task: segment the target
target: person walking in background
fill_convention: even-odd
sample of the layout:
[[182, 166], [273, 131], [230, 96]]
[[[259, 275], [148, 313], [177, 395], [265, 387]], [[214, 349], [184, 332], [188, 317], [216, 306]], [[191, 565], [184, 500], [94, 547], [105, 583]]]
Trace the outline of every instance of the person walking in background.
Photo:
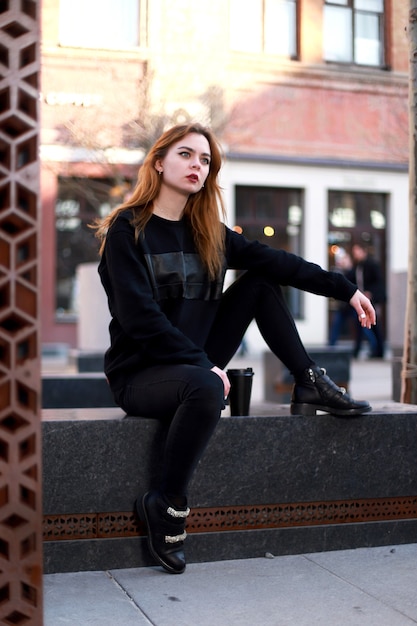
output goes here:
[[[306, 352], [279, 285], [287, 285], [350, 303], [361, 325], [368, 328], [376, 322], [375, 311], [369, 299], [351, 282], [339, 273], [330, 272], [293, 254], [247, 239], [224, 225], [225, 212], [218, 176], [222, 161], [219, 145], [210, 130], [198, 124], [177, 125], [166, 131], [150, 150], [139, 171], [137, 184], [130, 198], [96, 225], [96, 233], [101, 242], [99, 272], [107, 296], [111, 315], [110, 346], [105, 355], [105, 372], [117, 404], [128, 414], [161, 419], [168, 428], [162, 457], [160, 481], [136, 499], [136, 510], [147, 526], [149, 552], [169, 573], [182, 573], [186, 567], [183, 546], [188, 505], [188, 487], [196, 467], [218, 422], [230, 389], [225, 367], [238, 349], [250, 323], [254, 319], [271, 351], [287, 366], [295, 381], [291, 403], [291, 414], [314, 415], [320, 410], [339, 416], [356, 416], [371, 410], [368, 402], [354, 400], [333, 382]], [[228, 268], [246, 271], [224, 292], [225, 273]]]
[[[382, 317], [382, 313], [383, 305], [386, 301], [386, 292], [385, 285], [380, 265], [370, 254], [366, 246], [362, 244], [354, 244], [352, 250], [353, 268], [347, 272], [347, 277], [359, 287], [367, 296], [372, 302], [376, 310], [378, 318]], [[355, 322], [355, 341], [353, 355], [357, 357], [360, 351], [363, 339], [367, 339], [370, 344], [371, 349], [370, 358], [384, 358], [384, 339], [381, 324], [375, 325], [370, 329], [365, 329], [359, 324]]]
[[[347, 327], [353, 331], [353, 324], [356, 324], [356, 315], [349, 303], [337, 301], [330, 328], [329, 339], [329, 345], [334, 346], [336, 345], [342, 333]], [[353, 265], [351, 256], [342, 248], [340, 248], [335, 256], [335, 262], [334, 271], [337, 271], [341, 273], [345, 276], [352, 270]]]

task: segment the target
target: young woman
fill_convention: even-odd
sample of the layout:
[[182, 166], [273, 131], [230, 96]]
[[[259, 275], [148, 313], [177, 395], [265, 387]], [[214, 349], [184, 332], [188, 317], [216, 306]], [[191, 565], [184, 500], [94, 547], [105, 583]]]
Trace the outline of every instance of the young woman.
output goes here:
[[[311, 359], [303, 346], [280, 289], [280, 283], [351, 303], [363, 327], [375, 324], [375, 312], [368, 298], [339, 273], [329, 272], [292, 254], [246, 239], [223, 225], [224, 208], [217, 178], [221, 165], [221, 153], [212, 132], [197, 124], [176, 126], [165, 132], [153, 146], [140, 169], [136, 188], [128, 201], [111, 212], [96, 228], [101, 241], [99, 274], [107, 294], [111, 316], [110, 331], [111, 344], [105, 356], [105, 372], [118, 405], [129, 414], [168, 420], [169, 424], [161, 465], [162, 479], [159, 485], [137, 500], [137, 510], [147, 527], [149, 548], [155, 559], [170, 573], [181, 573], [186, 568], [183, 547], [185, 522], [188, 514], [187, 499], [188, 484], [218, 421], [231, 387], [224, 368], [238, 348], [250, 322], [254, 319], [270, 349], [290, 369], [295, 381], [291, 404], [291, 414], [314, 415], [318, 409], [339, 416], [358, 415], [372, 409], [368, 403], [355, 401], [332, 381]], [[224, 292], [222, 287], [227, 268], [248, 270]]]

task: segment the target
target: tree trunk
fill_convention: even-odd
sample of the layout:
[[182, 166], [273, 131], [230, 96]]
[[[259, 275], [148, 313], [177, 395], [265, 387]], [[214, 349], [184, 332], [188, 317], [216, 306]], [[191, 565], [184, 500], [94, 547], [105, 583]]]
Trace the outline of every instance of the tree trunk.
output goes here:
[[410, 131], [409, 140], [409, 249], [407, 295], [403, 360], [401, 402], [417, 405], [417, 260], [416, 256], [417, 248], [417, 121], [417, 0], [410, 0], [408, 35], [409, 39], [409, 113], [410, 117], [409, 126]]

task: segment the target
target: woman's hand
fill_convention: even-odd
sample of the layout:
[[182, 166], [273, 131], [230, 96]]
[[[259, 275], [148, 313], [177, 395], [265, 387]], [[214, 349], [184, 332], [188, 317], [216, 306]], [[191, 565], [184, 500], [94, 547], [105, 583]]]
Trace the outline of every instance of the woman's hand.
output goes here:
[[230, 387], [231, 385], [229, 380], [225, 371], [216, 366], [210, 369], [222, 379], [224, 387], [224, 398], [226, 399], [228, 396], [230, 391]]
[[349, 301], [351, 306], [354, 308], [357, 313], [359, 322], [360, 322], [361, 326], [370, 329], [372, 325], [376, 325], [376, 313], [374, 308], [371, 302], [367, 296], [363, 294], [360, 290], [357, 290]]

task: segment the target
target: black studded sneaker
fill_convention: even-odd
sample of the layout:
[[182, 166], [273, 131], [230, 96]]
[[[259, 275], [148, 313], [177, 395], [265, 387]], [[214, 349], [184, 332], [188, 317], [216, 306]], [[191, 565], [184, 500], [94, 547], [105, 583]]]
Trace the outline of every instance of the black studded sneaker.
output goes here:
[[152, 555], [159, 564], [163, 566], [166, 571], [173, 574], [179, 574], [184, 572], [186, 566], [183, 548], [183, 544], [186, 537], [185, 526], [186, 519], [190, 512], [190, 508], [179, 509], [172, 507], [163, 495], [156, 491], [150, 491], [144, 495], [142, 499], [137, 499], [136, 506], [139, 517], [144, 521], [147, 527], [148, 536], [147, 540], [149, 549]]

